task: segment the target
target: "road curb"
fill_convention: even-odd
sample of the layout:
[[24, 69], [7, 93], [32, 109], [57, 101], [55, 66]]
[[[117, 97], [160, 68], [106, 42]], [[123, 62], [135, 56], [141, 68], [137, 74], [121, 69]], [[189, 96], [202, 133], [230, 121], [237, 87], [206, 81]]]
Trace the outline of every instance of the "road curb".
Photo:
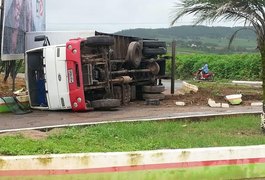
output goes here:
[[75, 178], [104, 179], [151, 179], [173, 179], [237, 179], [265, 177], [265, 145], [259, 146], [233, 147], [205, 148], [187, 149], [165, 150], [126, 152], [92, 153], [72, 154], [49, 155], [33, 156], [0, 156], [0, 176], [10, 178], [18, 177], [20, 180], [32, 178], [37, 179], [47, 177], [55, 179], [58, 178], [71, 179]]

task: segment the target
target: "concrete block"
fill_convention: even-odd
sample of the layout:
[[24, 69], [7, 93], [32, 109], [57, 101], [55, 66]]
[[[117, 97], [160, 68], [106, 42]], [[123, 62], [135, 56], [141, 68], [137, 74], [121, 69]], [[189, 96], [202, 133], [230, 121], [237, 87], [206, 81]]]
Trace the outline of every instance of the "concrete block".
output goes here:
[[262, 106], [264, 104], [261, 102], [255, 102], [251, 103], [251, 106]]
[[188, 83], [184, 81], [183, 84], [183, 89], [186, 91], [191, 91], [196, 93], [197, 91], [198, 93], [198, 87], [194, 85]]
[[184, 102], [176, 102], [176, 104], [175, 102], [176, 106], [185, 106], [187, 104]]
[[229, 108], [230, 107], [228, 103], [222, 103], [221, 106], [223, 108]]
[[213, 100], [212, 99], [208, 99], [208, 105], [211, 107], [216, 108], [220, 108], [221, 107], [221, 103], [217, 103]]

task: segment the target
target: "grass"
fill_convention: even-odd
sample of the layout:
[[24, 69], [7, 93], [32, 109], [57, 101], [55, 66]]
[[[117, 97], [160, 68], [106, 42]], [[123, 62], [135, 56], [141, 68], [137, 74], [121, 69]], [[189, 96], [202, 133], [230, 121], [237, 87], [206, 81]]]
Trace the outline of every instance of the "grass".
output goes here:
[[13, 136], [4, 136], [0, 137], [0, 155], [22, 155], [67, 153], [101, 152], [128, 151], [150, 150], [161, 149], [190, 148], [208, 147], [229, 146], [235, 146], [254, 145], [265, 144], [265, 136], [261, 131], [259, 127], [260, 119], [258, 116], [237, 116], [239, 117], [215, 118], [210, 120], [196, 121], [176, 121], [154, 122], [121, 123], [117, 123], [82, 127], [67, 128], [56, 135], [50, 135], [47, 139], [37, 140], [29, 139], [25, 138], [21, 135]]
[[[233, 42], [232, 41], [232, 46], [238, 47], [242, 47], [255, 49], [257, 45], [256, 41], [255, 40], [251, 40], [245, 39], [235, 38]], [[201, 39], [200, 37], [200, 41], [204, 43], [208, 43], [215, 44], [222, 47], [228, 47], [229, 42], [230, 38], [225, 39], [221, 39], [211, 38], [202, 37]]]
[[199, 87], [209, 88], [224, 89], [232, 88], [233, 89], [242, 89], [250, 91], [256, 90], [255, 91], [255, 93], [257, 89], [258, 90], [262, 91], [262, 87], [256, 86], [258, 87], [252, 87], [248, 85], [233, 84], [230, 80], [220, 80], [212, 82], [210, 81], [202, 81], [198, 82], [193, 80], [191, 81], [187, 81], [198, 86]]

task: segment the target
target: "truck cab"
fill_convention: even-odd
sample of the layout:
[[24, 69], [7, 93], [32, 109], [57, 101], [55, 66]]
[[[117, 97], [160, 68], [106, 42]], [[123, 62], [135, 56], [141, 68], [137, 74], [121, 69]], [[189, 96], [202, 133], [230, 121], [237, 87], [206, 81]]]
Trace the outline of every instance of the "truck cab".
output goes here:
[[25, 62], [26, 80], [27, 88], [29, 92], [29, 98], [31, 107], [35, 109], [52, 110], [67, 109], [71, 109], [70, 97], [69, 96], [68, 76], [67, 71], [66, 50], [65, 45], [57, 45], [55, 46], [47, 46], [34, 49], [30, 50], [26, 52]]

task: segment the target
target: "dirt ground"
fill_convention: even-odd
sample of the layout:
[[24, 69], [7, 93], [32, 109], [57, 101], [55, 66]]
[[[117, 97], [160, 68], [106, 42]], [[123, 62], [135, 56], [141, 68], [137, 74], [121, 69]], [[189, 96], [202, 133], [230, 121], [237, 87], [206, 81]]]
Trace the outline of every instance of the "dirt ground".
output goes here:
[[49, 136], [56, 135], [58, 135], [64, 130], [61, 128], [62, 129], [58, 128], [53, 128], [55, 129], [51, 129], [51, 130], [46, 132], [46, 131], [33, 130], [29, 130], [17, 132], [9, 132], [0, 134], [0, 137], [7, 136], [21, 136], [28, 139], [37, 140], [45, 139]]
[[208, 104], [208, 99], [210, 98], [214, 100], [219, 103], [228, 103], [225, 99], [226, 94], [227, 95], [238, 94], [243, 94], [242, 99], [243, 101], [241, 105], [246, 105], [247, 106], [251, 104], [253, 102], [258, 102], [262, 101], [262, 88], [260, 87], [249, 86], [227, 85], [216, 85], [216, 83], [211, 84], [213, 82], [207, 82], [203, 84], [194, 83], [198, 85], [199, 89], [197, 93], [192, 92], [188, 93], [186, 93], [181, 90], [177, 90], [174, 96], [169, 94], [171, 93], [167, 92], [166, 93], [166, 100], [162, 102], [162, 104], [169, 105], [175, 105], [175, 101], [180, 101], [185, 102], [187, 106], [204, 106]]
[[[13, 78], [9, 77], [7, 82], [6, 83], [3, 81], [4, 77], [1, 73], [0, 76], [0, 97], [11, 96], [13, 95], [12, 90], [12, 79]], [[16, 90], [23, 88], [26, 88], [25, 81], [23, 78], [16, 78]]]
[[[262, 91], [261, 87], [248, 86], [228, 85], [217, 85], [216, 83], [208, 82], [198, 83], [194, 83], [199, 87], [199, 91], [197, 93], [180, 90], [176, 90], [175, 94], [173, 95], [170, 94], [170, 90], [168, 89], [164, 92], [166, 95], [166, 100], [161, 101], [161, 105], [166, 107], [170, 107], [175, 106], [175, 102], [178, 101], [185, 102], [187, 106], [194, 106], [207, 105], [209, 97], [217, 102], [226, 103], [224, 96], [234, 94], [241, 94], [243, 95], [242, 99], [243, 101], [242, 105], [249, 105], [253, 102], [257, 102], [262, 101]], [[3, 82], [3, 75], [0, 75], [0, 97], [8, 96], [12, 96], [12, 79], [9, 77], [7, 84]], [[26, 88], [25, 82], [23, 78], [16, 78], [16, 90], [23, 88]], [[143, 105], [146, 103], [143, 101], [138, 101], [132, 104]]]

